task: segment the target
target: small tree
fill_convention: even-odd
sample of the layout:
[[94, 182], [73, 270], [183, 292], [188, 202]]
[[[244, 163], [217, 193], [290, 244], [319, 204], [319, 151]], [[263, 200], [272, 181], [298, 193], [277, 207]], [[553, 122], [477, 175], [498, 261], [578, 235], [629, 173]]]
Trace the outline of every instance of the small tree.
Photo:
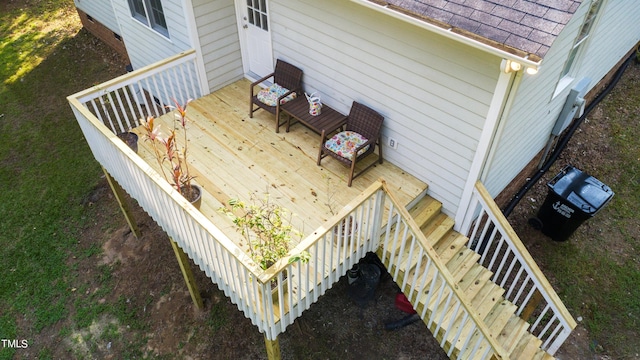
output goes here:
[[[270, 197], [268, 193], [260, 200], [251, 195], [251, 205], [234, 198], [228, 201], [232, 209], [220, 208], [221, 212], [227, 214], [248, 242], [252, 259], [265, 271], [279, 260], [288, 254], [293, 236], [301, 237], [302, 234], [295, 230], [290, 224], [292, 214], [286, 209], [270, 201]], [[292, 256], [291, 261], [305, 260], [305, 255]]]

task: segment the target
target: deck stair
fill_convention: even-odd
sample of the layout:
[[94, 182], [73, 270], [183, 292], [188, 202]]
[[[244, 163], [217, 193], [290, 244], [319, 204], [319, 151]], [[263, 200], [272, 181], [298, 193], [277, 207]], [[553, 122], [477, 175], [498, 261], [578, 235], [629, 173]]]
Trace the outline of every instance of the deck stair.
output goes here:
[[[478, 263], [480, 255], [467, 247], [469, 238], [453, 230], [454, 221], [441, 211], [442, 204], [430, 197], [426, 196], [410, 209], [409, 213], [439, 257], [453, 277], [457, 285], [498, 342], [511, 359], [553, 359], [553, 357], [541, 348], [542, 341], [527, 331], [530, 324], [516, 315], [516, 307], [503, 297], [505, 290], [491, 280], [493, 273]], [[419, 314], [423, 314], [422, 319], [451, 358], [471, 359], [476, 357], [477, 352], [460, 353], [460, 346], [468, 340], [463, 338], [454, 339], [457, 331], [446, 331], [453, 327], [459, 327], [463, 320], [461, 314], [452, 320], [452, 314], [457, 314], [454, 305], [449, 305], [447, 299], [449, 290], [444, 290], [443, 296], [433, 296], [428, 304], [425, 303], [432, 279], [427, 279], [419, 294], [408, 285], [426, 271], [427, 261], [404, 249], [392, 246], [385, 251], [380, 248], [378, 255]], [[435, 314], [436, 321], [429, 320]]]

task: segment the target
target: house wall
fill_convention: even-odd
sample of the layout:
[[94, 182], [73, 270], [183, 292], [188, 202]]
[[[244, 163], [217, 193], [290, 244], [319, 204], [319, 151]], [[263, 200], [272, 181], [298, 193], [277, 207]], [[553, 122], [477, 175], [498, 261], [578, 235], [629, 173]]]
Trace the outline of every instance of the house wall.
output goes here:
[[106, 0], [73, 0], [76, 8], [91, 16], [100, 23], [112, 31], [120, 34], [118, 23], [111, 3], [111, 1]]
[[501, 126], [498, 139], [487, 171], [483, 180], [490, 193], [495, 196], [501, 192], [546, 145], [553, 127], [569, 92], [575, 83], [584, 77], [591, 78], [590, 88], [594, 87], [625, 55], [640, 40], [640, 29], [635, 25], [640, 14], [640, 8], [630, 1], [607, 1], [604, 6], [578, 61], [574, 66], [574, 82], [554, 97], [563, 67], [580, 29], [590, 2], [584, 2], [556, 40], [546, 56], [538, 74], [532, 76], [524, 75], [511, 110], [506, 121]]
[[111, 3], [107, 1], [85, 0], [74, 0], [79, 17], [84, 28], [116, 51], [126, 59], [129, 59], [124, 42], [121, 36], [119, 27]]
[[[369, 105], [386, 117], [383, 129], [384, 157], [408, 172], [428, 183], [431, 195], [443, 202], [445, 212], [451, 215], [455, 214], [478, 142], [499, 73], [499, 59], [484, 52], [460, 45], [428, 31], [350, 2], [334, 0], [320, 2], [307, 0], [297, 1], [272, 0], [270, 4], [274, 57], [286, 60], [302, 68], [304, 72], [303, 82], [307, 92], [319, 92], [323, 102], [347, 114], [353, 100]], [[397, 150], [386, 146], [388, 137], [393, 137], [399, 145]]]
[[182, 1], [180, 0], [163, 0], [162, 3], [169, 34], [168, 38], [145, 25], [132, 17], [127, 0], [112, 0], [114, 10], [119, 23], [132, 66], [137, 69], [189, 49], [193, 46], [190, 41], [188, 28]]
[[79, 9], [76, 9], [82, 24], [85, 29], [110, 47], [119, 53], [128, 62], [128, 54], [123, 40], [119, 33], [115, 32], [98, 21], [92, 16]]
[[201, 52], [210, 89], [214, 91], [226, 85], [243, 77], [242, 59], [238, 34], [235, 6], [233, 0], [192, 0]]

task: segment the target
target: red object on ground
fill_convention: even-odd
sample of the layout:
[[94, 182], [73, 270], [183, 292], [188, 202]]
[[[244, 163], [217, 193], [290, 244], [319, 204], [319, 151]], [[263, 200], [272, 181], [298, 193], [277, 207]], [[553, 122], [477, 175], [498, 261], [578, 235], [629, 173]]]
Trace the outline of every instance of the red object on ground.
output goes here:
[[402, 311], [407, 313], [410, 314], [415, 314], [416, 312], [407, 298], [403, 293], [399, 293], [396, 295], [395, 302], [395, 306]]

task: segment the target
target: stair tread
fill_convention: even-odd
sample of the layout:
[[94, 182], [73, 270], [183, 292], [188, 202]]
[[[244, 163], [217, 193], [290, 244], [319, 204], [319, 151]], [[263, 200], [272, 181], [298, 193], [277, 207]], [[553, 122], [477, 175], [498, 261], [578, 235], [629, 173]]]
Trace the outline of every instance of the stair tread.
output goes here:
[[525, 334], [528, 327], [528, 324], [517, 316], [512, 316], [502, 330], [497, 334], [496, 339], [508, 353], [514, 350], [520, 338]]
[[507, 300], [503, 299], [503, 300], [495, 304], [491, 311], [487, 315], [484, 319], [485, 323], [492, 333], [497, 334], [503, 329], [511, 317], [515, 316], [515, 312], [518, 308]]
[[409, 209], [410, 214], [419, 227], [424, 226], [428, 222], [435, 216], [440, 213], [442, 207], [442, 203], [429, 196], [425, 196], [424, 198], [419, 201], [416, 205]]
[[434, 245], [432, 246], [436, 251], [441, 259], [446, 262], [455, 254], [464, 247], [468, 240], [467, 238], [459, 233], [453, 231], [447, 236], [446, 236]]
[[456, 283], [460, 281], [474, 265], [480, 257], [478, 254], [472, 251], [465, 247], [460, 251], [454, 257], [448, 261], [446, 265], [450, 272], [453, 276]]
[[480, 333], [479, 329], [473, 332], [472, 338], [466, 351], [461, 354], [460, 359], [482, 359], [483, 354], [490, 345], [487, 340], [482, 340], [479, 346], [475, 348], [475, 344], [478, 340], [478, 338]]
[[468, 299], [473, 299], [482, 289], [485, 285], [490, 279], [493, 273], [480, 265], [476, 263], [473, 268], [478, 268], [478, 271], [471, 270], [464, 276], [476, 274], [476, 276], [472, 278], [467, 279], [463, 278], [459, 284], [460, 284]]
[[519, 340], [513, 351], [510, 353], [510, 357], [514, 359], [533, 359], [541, 350], [542, 341], [533, 335], [529, 333], [525, 333]]
[[482, 288], [477, 294], [471, 301], [472, 305], [478, 314], [483, 318], [486, 316], [496, 303], [502, 300], [502, 294], [504, 293], [504, 289], [501, 288], [497, 285], [489, 281]]
[[432, 218], [428, 223], [421, 227], [422, 232], [425, 236], [429, 244], [433, 246], [437, 243], [446, 235], [453, 229], [454, 224], [454, 220], [450, 218], [450, 217], [443, 213], [439, 213]]
[[540, 349], [534, 356], [532, 359], [535, 360], [554, 360], [555, 358], [544, 350]]

